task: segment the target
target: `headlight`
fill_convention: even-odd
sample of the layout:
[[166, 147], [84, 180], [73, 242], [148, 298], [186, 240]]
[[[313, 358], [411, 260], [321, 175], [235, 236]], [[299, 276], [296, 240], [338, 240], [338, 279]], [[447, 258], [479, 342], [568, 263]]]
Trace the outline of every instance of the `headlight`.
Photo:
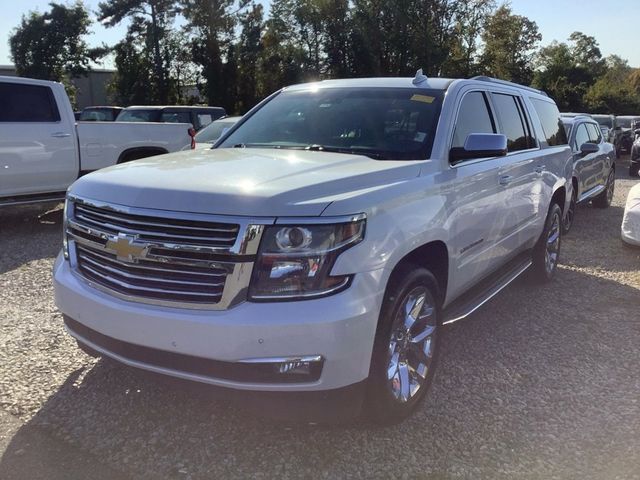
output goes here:
[[344, 251], [360, 242], [364, 238], [365, 222], [364, 215], [358, 215], [344, 222], [325, 224], [278, 225], [267, 227], [264, 232], [252, 276], [249, 294], [251, 300], [268, 300], [313, 298], [337, 292], [347, 287], [351, 279], [351, 275], [331, 276], [331, 270], [338, 256]]
[[63, 254], [64, 258], [68, 260], [69, 258], [68, 238], [67, 235], [67, 221], [69, 205], [69, 200], [65, 198], [63, 213], [63, 222], [62, 227], [63, 233], [62, 231], [63, 237], [62, 241], [63, 247]]

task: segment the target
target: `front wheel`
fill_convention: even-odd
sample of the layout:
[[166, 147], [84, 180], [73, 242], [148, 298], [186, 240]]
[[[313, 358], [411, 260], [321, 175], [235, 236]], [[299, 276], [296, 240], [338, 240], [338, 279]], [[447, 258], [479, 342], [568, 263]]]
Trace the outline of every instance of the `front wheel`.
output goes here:
[[533, 250], [532, 259], [532, 269], [534, 276], [538, 281], [547, 282], [552, 279], [557, 269], [560, 251], [562, 232], [562, 209], [554, 202], [550, 208], [546, 219], [543, 232]]
[[595, 207], [600, 208], [607, 208], [611, 205], [613, 198], [615, 186], [615, 172], [612, 167], [608, 176], [607, 181], [605, 188], [603, 192], [593, 199], [592, 203]]
[[424, 397], [433, 377], [437, 357], [439, 312], [438, 285], [434, 276], [426, 269], [411, 265], [401, 266], [391, 277], [382, 307], [375, 339], [369, 383], [369, 390], [367, 410], [372, 420], [381, 424], [393, 424], [401, 421], [410, 415]]

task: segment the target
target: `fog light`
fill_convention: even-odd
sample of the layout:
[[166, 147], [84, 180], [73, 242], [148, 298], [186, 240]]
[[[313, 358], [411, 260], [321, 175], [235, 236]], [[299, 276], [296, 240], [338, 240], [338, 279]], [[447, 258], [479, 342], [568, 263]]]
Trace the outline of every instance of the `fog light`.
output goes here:
[[314, 356], [278, 358], [262, 358], [241, 360], [242, 364], [252, 364], [254, 373], [261, 372], [262, 379], [277, 383], [300, 382], [310, 382], [319, 380], [322, 370], [324, 360], [322, 356], [316, 355]]

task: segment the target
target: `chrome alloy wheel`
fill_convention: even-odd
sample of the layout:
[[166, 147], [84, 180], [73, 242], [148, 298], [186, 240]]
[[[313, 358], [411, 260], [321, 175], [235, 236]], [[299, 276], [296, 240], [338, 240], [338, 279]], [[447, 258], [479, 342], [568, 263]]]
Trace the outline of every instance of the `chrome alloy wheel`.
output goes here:
[[419, 286], [410, 291], [405, 297], [398, 310], [392, 326], [388, 352], [387, 377], [389, 387], [394, 398], [401, 403], [405, 403], [415, 396], [423, 386], [433, 359], [437, 326], [435, 302], [430, 293], [425, 287]]
[[560, 247], [560, 227], [561, 221], [560, 216], [557, 212], [554, 213], [547, 237], [546, 243], [545, 260], [545, 266], [547, 273], [552, 273], [555, 269], [557, 265]]
[[577, 205], [577, 193], [575, 188], [572, 193], [571, 200], [570, 204], [567, 210], [564, 220], [564, 229], [565, 233], [570, 229], [573, 223], [575, 217], [575, 213]]

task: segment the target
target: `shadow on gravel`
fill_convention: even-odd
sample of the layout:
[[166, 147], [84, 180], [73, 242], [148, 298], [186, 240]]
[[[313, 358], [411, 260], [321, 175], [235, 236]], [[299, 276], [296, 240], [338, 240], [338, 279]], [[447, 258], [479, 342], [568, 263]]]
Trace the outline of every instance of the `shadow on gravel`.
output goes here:
[[8, 207], [0, 207], [0, 274], [10, 271], [28, 262], [44, 258], [54, 258], [62, 247], [62, 204], [45, 204], [34, 206]]
[[76, 371], [16, 435], [0, 463], [0, 473], [15, 461], [15, 451], [24, 448], [23, 463], [42, 457], [39, 451], [26, 448], [20, 438], [32, 428], [44, 428], [66, 443], [70, 443], [137, 478], [342, 478], [347, 477], [370, 478], [514, 478], [632, 478], [640, 461], [640, 405], [637, 401], [640, 333], [638, 289], [563, 267], [552, 284], [534, 287], [525, 275], [470, 318], [444, 329], [440, 367], [429, 396], [413, 418], [396, 427], [380, 428], [360, 423], [335, 426], [288, 425], [266, 420], [267, 408], [249, 415], [228, 395], [224, 401], [196, 386], [163, 381], [104, 359], [82, 374]]

